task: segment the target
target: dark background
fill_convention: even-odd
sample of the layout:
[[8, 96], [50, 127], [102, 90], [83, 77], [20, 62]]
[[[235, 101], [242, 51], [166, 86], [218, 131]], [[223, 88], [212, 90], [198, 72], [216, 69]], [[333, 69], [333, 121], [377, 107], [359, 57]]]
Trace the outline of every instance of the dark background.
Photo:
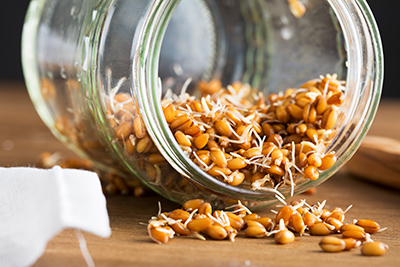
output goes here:
[[[399, 75], [398, 71], [400, 62], [400, 12], [400, 1], [370, 0], [368, 2], [376, 18], [381, 35], [383, 43], [385, 58], [385, 75], [383, 97], [395, 97], [400, 98], [400, 89], [397, 87]], [[27, 0], [18, 0], [16, 1], [7, 1], [7, 4], [2, 6], [2, 14], [0, 17], [0, 80], [23, 80], [20, 55], [20, 39], [24, 17], [29, 1]]]

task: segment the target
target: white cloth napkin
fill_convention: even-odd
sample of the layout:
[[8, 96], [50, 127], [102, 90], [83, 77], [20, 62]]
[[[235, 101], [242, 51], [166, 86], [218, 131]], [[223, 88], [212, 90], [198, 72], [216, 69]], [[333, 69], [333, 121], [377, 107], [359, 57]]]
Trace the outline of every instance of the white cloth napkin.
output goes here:
[[0, 266], [28, 266], [33, 264], [43, 253], [49, 240], [65, 228], [73, 228], [80, 229], [105, 238], [111, 235], [105, 197], [102, 193], [100, 182], [96, 173], [81, 170], [63, 169], [57, 166], [52, 169], [46, 170], [31, 168], [0, 168]]

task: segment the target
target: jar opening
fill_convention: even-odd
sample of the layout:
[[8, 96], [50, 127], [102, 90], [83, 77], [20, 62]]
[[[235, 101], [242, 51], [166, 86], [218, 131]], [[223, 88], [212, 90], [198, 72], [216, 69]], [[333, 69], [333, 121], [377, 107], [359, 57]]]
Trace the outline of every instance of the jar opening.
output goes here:
[[[373, 88], [366, 88], [369, 80], [375, 78], [363, 72], [364, 50], [369, 50], [369, 55], [381, 52], [376, 47], [370, 47], [369, 42], [376, 43], [380, 40], [373, 40], [369, 33], [360, 38], [358, 33], [368, 30], [363, 17], [354, 18], [354, 14], [361, 16], [361, 12], [354, 10], [358, 8], [352, 4], [339, 1], [328, 1], [329, 7], [323, 6], [330, 16], [330, 23], [335, 30], [336, 60], [331, 61], [335, 63], [327, 67], [332, 71], [339, 71], [342, 77], [347, 77], [347, 82], [350, 89], [346, 92], [348, 99], [344, 108], [347, 115], [340, 118], [341, 129], [333, 144], [329, 149], [335, 149], [340, 157], [340, 165], [347, 161], [350, 155], [344, 155], [346, 150], [343, 145], [357, 142], [360, 131], [364, 126], [360, 125], [354, 129], [354, 123], [349, 123], [357, 116], [365, 116], [367, 111], [360, 112], [357, 108], [361, 105], [367, 105], [371, 101], [376, 102], [379, 97], [370, 93]], [[234, 187], [217, 180], [205, 173], [183, 153], [166, 124], [160, 102], [162, 95], [162, 84], [158, 81], [159, 75], [158, 68], [161, 61], [160, 57], [163, 37], [165, 39], [166, 26], [172, 17], [172, 13], [163, 13], [169, 15], [158, 21], [155, 25], [162, 25], [162, 27], [154, 26], [152, 40], [148, 42], [147, 51], [157, 51], [146, 60], [144, 65], [140, 66], [142, 77], [139, 91], [143, 112], [147, 116], [146, 124], [155, 143], [171, 165], [183, 175], [198, 185], [203, 186], [219, 194], [225, 194], [231, 197], [258, 200], [274, 200], [274, 193], [266, 198], [265, 192], [252, 191], [247, 188]], [[264, 54], [252, 55], [251, 58], [262, 59], [279, 52], [280, 47], [274, 47], [272, 41], [266, 40], [270, 37], [273, 41], [277, 36], [268, 32], [268, 27], [276, 27], [276, 18], [271, 18], [271, 14], [263, 13], [262, 17], [266, 28], [264, 35], [266, 43], [262, 43], [265, 49]], [[324, 173], [317, 182], [306, 182], [298, 186], [296, 192], [304, 191], [312, 184], [316, 186], [337, 171], [337, 167]], [[261, 90], [270, 91], [272, 83], [265, 82], [264, 85], [256, 74], [249, 81]], [[267, 71], [264, 78], [269, 77], [274, 70], [269, 70], [271, 62], [267, 62], [263, 71]], [[279, 33], [281, 39], [288, 38], [283, 28]], [[280, 191], [285, 195], [289, 195], [291, 189], [287, 188]], [[165, 8], [177, 8], [178, 3], [170, 6], [166, 4]], [[317, 61], [315, 65], [330, 65], [325, 62]], [[225, 73], [217, 72], [212, 77], [220, 77]], [[245, 70], [240, 77], [248, 80]], [[367, 90], [362, 98], [355, 97]], [[247, 53], [251, 44], [247, 43], [246, 48]], [[226, 53], [222, 58], [226, 58], [229, 53], [227, 48]], [[304, 80], [311, 78], [302, 76]], [[259, 25], [250, 25], [255, 28]], [[209, 78], [209, 74], [203, 77]], [[279, 21], [282, 23], [282, 16]], [[290, 76], [290, 72], [286, 75]]]
[[[305, 14], [293, 12], [287, 1], [275, 0], [270, 1], [168, 0], [162, 1], [132, 0], [79, 1], [44, 0], [32, 2], [27, 17], [23, 38], [23, 65], [29, 91], [39, 113], [54, 134], [76, 152], [94, 160], [100, 166], [125, 173], [127, 179], [137, 176], [154, 190], [172, 200], [181, 201], [199, 194], [213, 199], [217, 195], [227, 198], [266, 202], [275, 200], [276, 193], [250, 190], [248, 185], [231, 186], [207, 174], [189, 158], [179, 146], [165, 119], [161, 102], [169, 87], [178, 96], [188, 79], [192, 79], [185, 91], [196, 96], [199, 81], [217, 79], [224, 86], [239, 81], [261, 92], [266, 96], [299, 86], [308, 80], [323, 75], [337, 73], [340, 80], [346, 80], [347, 91], [337, 122], [336, 134], [326, 151], [335, 151], [339, 161], [330, 169], [323, 171], [317, 181], [303, 180], [296, 185], [296, 193], [300, 193], [326, 180], [342, 166], [357, 149], [370, 126], [378, 105], [382, 85], [383, 59], [380, 37], [372, 15], [365, 1], [317, 0], [298, 0], [305, 8]], [[284, 196], [290, 195], [291, 189], [287, 187], [279, 190]], [[173, 171], [174, 178], [165, 173], [167, 169]], [[191, 183], [198, 185], [196, 193]], [[174, 170], [188, 179], [183, 179]]]

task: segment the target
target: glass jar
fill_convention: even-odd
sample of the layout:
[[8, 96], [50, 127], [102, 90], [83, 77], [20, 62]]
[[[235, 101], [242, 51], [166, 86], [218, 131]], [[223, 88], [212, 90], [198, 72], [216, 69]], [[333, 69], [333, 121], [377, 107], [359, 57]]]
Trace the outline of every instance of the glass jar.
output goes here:
[[[237, 81], [241, 81], [266, 94], [275, 93], [327, 73], [337, 73], [339, 78], [346, 81], [345, 99], [336, 126], [336, 135], [325, 152], [335, 151], [338, 160], [333, 167], [323, 172], [317, 181], [301, 180], [294, 189], [295, 195], [316, 186], [330, 177], [343, 166], [356, 151], [370, 127], [379, 102], [383, 75], [383, 56], [380, 38], [376, 24], [366, 1], [318, 0], [303, 0], [299, 1], [265, 0], [238, 1], [232, 0], [51, 0], [32, 0], [27, 14], [23, 34], [23, 68], [28, 89], [34, 105], [45, 123], [58, 138], [79, 155], [91, 159], [102, 169], [117, 172], [128, 180], [136, 177], [153, 190], [174, 201], [180, 202], [194, 198], [204, 198], [222, 206], [238, 198], [251, 206], [265, 205], [276, 201], [275, 192], [250, 189], [248, 185], [232, 186], [210, 176], [185, 155], [168, 126], [160, 102], [169, 87], [177, 95], [189, 77], [193, 81], [186, 91], [196, 95], [196, 83], [201, 80], [219, 79], [225, 85]], [[114, 118], [129, 113], [132, 121], [139, 116], [145, 127], [143, 132], [130, 131], [130, 138], [117, 138]], [[282, 188], [281, 195], [291, 195], [291, 188]], [[164, 157], [148, 157], [159, 152]], [[114, 102], [116, 97], [121, 98], [119, 102]]]

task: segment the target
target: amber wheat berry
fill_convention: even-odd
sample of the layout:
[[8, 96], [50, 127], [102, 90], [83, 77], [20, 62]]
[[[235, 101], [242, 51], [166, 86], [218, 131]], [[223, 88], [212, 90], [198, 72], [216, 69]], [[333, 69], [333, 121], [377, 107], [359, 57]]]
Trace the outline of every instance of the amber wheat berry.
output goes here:
[[362, 245], [361, 249], [362, 255], [369, 256], [380, 256], [384, 254], [385, 254], [389, 247], [385, 244], [381, 242], [370, 242]]
[[377, 232], [380, 230], [380, 226], [377, 222], [370, 220], [366, 219], [362, 219], [355, 222], [356, 225], [362, 227], [365, 231], [366, 232], [372, 234]]
[[319, 245], [323, 251], [330, 252], [338, 252], [342, 251], [346, 248], [346, 244], [345, 241], [336, 237], [330, 236], [326, 236], [320, 241]]

